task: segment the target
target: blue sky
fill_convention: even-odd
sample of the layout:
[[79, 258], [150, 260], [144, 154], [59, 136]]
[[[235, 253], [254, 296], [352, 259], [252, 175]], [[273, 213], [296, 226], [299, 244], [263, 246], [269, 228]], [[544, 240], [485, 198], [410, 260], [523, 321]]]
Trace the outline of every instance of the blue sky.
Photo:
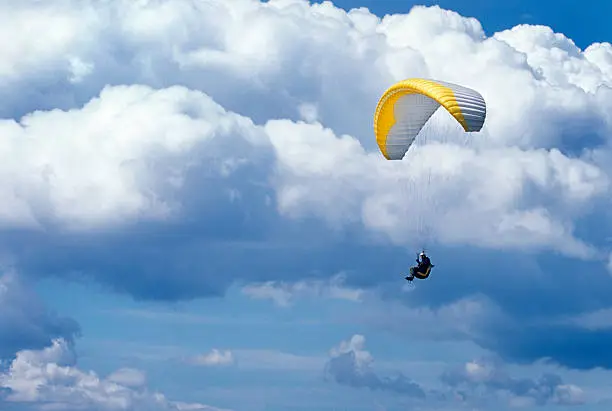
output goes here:
[[[321, 5], [298, 0], [240, 1], [80, 2], [55, 0], [43, 5], [31, 1], [0, 4], [0, 32], [16, 40], [0, 49], [0, 150], [5, 160], [0, 167], [0, 265], [0, 410], [42, 410], [51, 405], [68, 410], [200, 410], [269, 411], [521, 409], [530, 410], [608, 410], [611, 402], [612, 282], [610, 191], [612, 147], [612, 48], [604, 18], [611, 6], [579, 7], [569, 2], [527, 2], [443, 1], [413, 8], [411, 2], [342, 0]], [[378, 98], [390, 84], [405, 77], [431, 77], [477, 88], [487, 101], [487, 119], [482, 133], [466, 140], [444, 111], [436, 112], [424, 134], [443, 138], [443, 144], [415, 144], [403, 162], [386, 162], [377, 150], [370, 121]], [[417, 216], [428, 223], [428, 249], [436, 267], [430, 279], [409, 284], [402, 280], [422, 242]]]
[[536, 24], [549, 26], [556, 31], [564, 34], [575, 42], [578, 47], [585, 48], [594, 42], [603, 42], [610, 37], [610, 28], [605, 23], [606, 15], [612, 10], [610, 4], [603, 1], [597, 1], [589, 3], [589, 7], [583, 7], [575, 1], [569, 0], [550, 1], [544, 0], [535, 2], [527, 0], [515, 0], [500, 2], [485, 0], [458, 0], [424, 1], [419, 2], [396, 0], [365, 0], [361, 1], [345, 0], [339, 0], [332, 3], [338, 6], [347, 9], [358, 7], [365, 7], [376, 14], [382, 16], [386, 14], [405, 13], [414, 5], [435, 5], [455, 11], [465, 16], [474, 17], [480, 21], [487, 34], [511, 28], [518, 24]]

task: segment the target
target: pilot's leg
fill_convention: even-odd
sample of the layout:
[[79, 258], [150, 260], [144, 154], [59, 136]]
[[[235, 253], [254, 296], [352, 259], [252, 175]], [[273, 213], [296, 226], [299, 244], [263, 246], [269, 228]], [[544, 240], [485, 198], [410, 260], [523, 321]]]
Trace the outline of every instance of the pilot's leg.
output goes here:
[[405, 278], [406, 280], [411, 281], [414, 279], [415, 268], [414, 267], [410, 267], [410, 274], [406, 277]]

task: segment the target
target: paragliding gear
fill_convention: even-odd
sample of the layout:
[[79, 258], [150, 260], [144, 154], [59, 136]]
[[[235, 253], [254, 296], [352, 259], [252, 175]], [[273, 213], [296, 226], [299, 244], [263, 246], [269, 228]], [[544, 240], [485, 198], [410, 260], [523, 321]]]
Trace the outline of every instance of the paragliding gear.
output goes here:
[[[375, 140], [383, 157], [388, 160], [400, 160], [395, 168], [396, 181], [393, 181], [393, 186], [405, 191], [402, 202], [408, 197], [412, 202], [412, 206], [406, 215], [411, 221], [410, 231], [415, 230], [413, 237], [419, 240], [419, 247], [428, 247], [433, 239], [436, 223], [437, 207], [441, 207], [436, 190], [432, 190], [437, 180], [443, 181], [448, 175], [444, 172], [440, 173], [436, 171], [439, 162], [432, 156], [444, 147], [431, 147], [427, 149], [420, 149], [431, 141], [450, 139], [451, 144], [471, 144], [476, 142], [479, 138], [471, 138], [470, 134], [480, 132], [486, 120], [486, 103], [482, 95], [477, 91], [461, 85], [425, 78], [410, 78], [393, 83], [380, 97], [374, 112], [373, 124]], [[414, 173], [408, 173], [409, 168], [400, 162], [404, 159], [419, 161]], [[445, 187], [444, 183], [437, 187]]]
[[425, 279], [429, 277], [432, 268], [434, 267], [429, 258], [426, 256], [424, 252], [421, 252], [419, 256], [416, 260], [418, 266], [410, 268], [410, 275], [404, 278], [409, 281], [411, 281], [415, 278], [421, 279]]
[[467, 132], [478, 132], [483, 127], [486, 115], [486, 104], [481, 94], [476, 91], [466, 87], [441, 81], [418, 78], [412, 78], [394, 83], [380, 98], [374, 115], [374, 129], [377, 143], [383, 156], [389, 160], [401, 160], [410, 147], [425, 124], [440, 106], [444, 107], [461, 126]]
[[404, 278], [407, 279], [405, 280], [411, 281], [415, 278], [420, 279], [427, 279], [429, 276], [433, 265], [430, 265], [422, 271], [417, 267], [411, 267], [410, 270], [410, 275]]

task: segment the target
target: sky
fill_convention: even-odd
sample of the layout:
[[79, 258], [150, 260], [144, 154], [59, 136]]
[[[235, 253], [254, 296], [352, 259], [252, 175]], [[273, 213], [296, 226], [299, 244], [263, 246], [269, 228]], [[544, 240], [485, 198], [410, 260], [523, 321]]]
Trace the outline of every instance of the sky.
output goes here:
[[375, 14], [382, 16], [389, 14], [405, 13], [414, 5], [437, 6], [454, 11], [466, 17], [473, 17], [478, 19], [487, 35], [491, 35], [498, 31], [509, 29], [520, 24], [543, 25], [551, 27], [555, 32], [562, 33], [573, 41], [581, 48], [586, 48], [594, 42], [603, 42], [612, 34], [612, 30], [605, 22], [606, 16], [612, 9], [612, 5], [607, 1], [595, 0], [589, 3], [590, 7], [580, 7], [579, 2], [572, 0], [541, 0], [536, 2], [528, 0], [508, 0], [501, 2], [489, 0], [444, 0], [434, 1], [426, 0], [422, 1], [402, 0], [335, 0], [333, 4], [346, 10], [359, 7], [365, 7]]
[[[603, 19], [611, 10], [605, 2], [587, 8], [568, 1], [447, 2], [255, 0], [88, 0], [0, 1], [0, 35], [9, 40], [0, 45], [0, 305], [0, 410], [159, 411], [285, 411], [608, 410], [612, 402], [612, 301], [612, 195], [612, 45], [606, 41], [612, 33]], [[377, 147], [371, 120], [379, 97], [394, 82], [411, 77], [433, 78], [473, 88], [485, 98], [488, 113], [482, 132], [465, 135], [444, 109], [437, 111], [402, 161], [386, 161]], [[423, 246], [436, 264], [429, 279], [407, 283], [403, 277]]]

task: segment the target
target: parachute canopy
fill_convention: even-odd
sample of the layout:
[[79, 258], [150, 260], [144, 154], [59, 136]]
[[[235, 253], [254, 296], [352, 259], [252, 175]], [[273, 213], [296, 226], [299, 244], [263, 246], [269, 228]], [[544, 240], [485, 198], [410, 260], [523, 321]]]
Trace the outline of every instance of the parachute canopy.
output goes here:
[[479, 132], [484, 123], [486, 115], [486, 105], [484, 99], [477, 91], [458, 85], [441, 81], [427, 79], [413, 78], [398, 82], [390, 87], [379, 100], [374, 117], [374, 126], [377, 143], [383, 155], [390, 160], [401, 160], [425, 124], [438, 108], [442, 106], [450, 113], [466, 132]]

